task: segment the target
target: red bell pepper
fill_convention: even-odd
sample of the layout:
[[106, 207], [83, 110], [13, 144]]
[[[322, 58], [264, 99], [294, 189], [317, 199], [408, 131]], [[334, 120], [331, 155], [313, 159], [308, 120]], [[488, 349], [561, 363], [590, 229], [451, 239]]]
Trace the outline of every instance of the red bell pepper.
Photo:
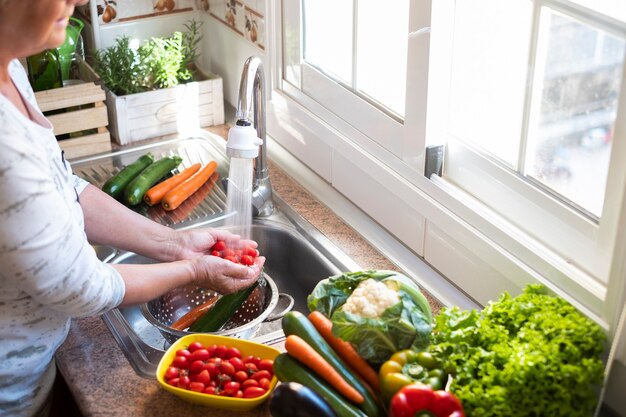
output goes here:
[[390, 404], [391, 417], [415, 417], [422, 414], [437, 417], [465, 417], [462, 405], [460, 401], [455, 395], [448, 391], [440, 390], [433, 390], [430, 386], [418, 383], [405, 386], [392, 397]]

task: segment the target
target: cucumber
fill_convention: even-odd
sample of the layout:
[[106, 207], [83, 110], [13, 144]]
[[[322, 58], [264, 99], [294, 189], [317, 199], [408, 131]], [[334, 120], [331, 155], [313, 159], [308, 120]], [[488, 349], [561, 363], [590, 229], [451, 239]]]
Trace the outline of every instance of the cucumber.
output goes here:
[[381, 417], [385, 415], [380, 405], [376, 399], [365, 384], [355, 372], [351, 370], [324, 339], [306, 316], [300, 312], [296, 311], [289, 311], [282, 319], [282, 324], [283, 332], [287, 335], [295, 334], [303, 339], [329, 363], [334, 368], [341, 374], [343, 378], [355, 388], [364, 398], [364, 402], [358, 406], [370, 417]]
[[137, 205], [143, 201], [143, 197], [147, 190], [175, 168], [182, 162], [182, 158], [178, 156], [167, 156], [153, 162], [140, 172], [124, 189], [124, 201], [131, 206]]
[[129, 183], [142, 171], [154, 161], [154, 156], [150, 153], [146, 153], [130, 164], [126, 166], [114, 176], [108, 179], [102, 187], [103, 191], [113, 197], [118, 198]]
[[[273, 369], [276, 376], [281, 382], [296, 382], [312, 390], [323, 398], [337, 415], [337, 417], [367, 417], [365, 413], [347, 400], [328, 384], [316, 375], [309, 371], [309, 369], [298, 361], [285, 353], [280, 353], [274, 360]], [[298, 412], [294, 407], [291, 412]]]
[[234, 293], [221, 296], [216, 302], [213, 307], [189, 327], [189, 332], [201, 332], [201, 333], [218, 331], [232, 316], [236, 311], [246, 300], [252, 292], [258, 285], [257, 281], [247, 288]]

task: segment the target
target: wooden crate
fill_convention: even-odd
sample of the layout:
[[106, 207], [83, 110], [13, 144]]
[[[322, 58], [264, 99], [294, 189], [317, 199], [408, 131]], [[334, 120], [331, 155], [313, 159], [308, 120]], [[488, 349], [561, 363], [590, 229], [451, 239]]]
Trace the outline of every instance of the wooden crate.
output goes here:
[[178, 132], [183, 133], [202, 127], [224, 124], [224, 107], [222, 77], [214, 75], [208, 75], [205, 80], [182, 84], [175, 87], [122, 96], [118, 96], [107, 90], [107, 104], [109, 119], [109, 128], [114, 139], [118, 144], [123, 145], [142, 140]]
[[52, 124], [60, 146], [65, 152], [65, 157], [69, 159], [111, 150], [110, 134], [107, 128], [108, 120], [105, 91], [99, 84], [99, 77], [86, 62], [81, 62], [78, 67], [78, 76], [82, 82], [58, 88], [42, 91], [35, 93], [38, 105]]

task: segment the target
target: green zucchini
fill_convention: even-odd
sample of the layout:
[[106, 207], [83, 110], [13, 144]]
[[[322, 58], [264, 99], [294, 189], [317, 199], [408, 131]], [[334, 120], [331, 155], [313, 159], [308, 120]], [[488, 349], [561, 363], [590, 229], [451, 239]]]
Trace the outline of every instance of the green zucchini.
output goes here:
[[147, 190], [175, 168], [182, 162], [182, 158], [178, 156], [167, 156], [153, 162], [140, 172], [124, 189], [124, 201], [131, 206], [137, 205], [143, 201], [143, 197]]
[[282, 319], [282, 324], [283, 332], [287, 335], [295, 334], [303, 339], [329, 363], [334, 368], [341, 374], [343, 378], [355, 388], [364, 398], [364, 402], [358, 406], [370, 417], [379, 417], [384, 416], [384, 412], [376, 399], [365, 384], [355, 372], [351, 370], [324, 339], [306, 316], [300, 312], [296, 311], [289, 311]]
[[338, 417], [367, 417], [365, 413], [347, 400], [328, 384], [316, 375], [309, 371], [309, 369], [298, 361], [285, 353], [280, 353], [274, 360], [273, 369], [276, 376], [281, 382], [296, 382], [304, 386], [309, 388], [322, 397], [334, 411]]
[[255, 283], [245, 289], [229, 294], [221, 296], [212, 307], [208, 311], [189, 327], [189, 332], [214, 332], [219, 330], [232, 316], [236, 311], [246, 300], [252, 292], [258, 285], [258, 280]]
[[102, 187], [103, 191], [113, 197], [118, 198], [129, 183], [142, 171], [154, 161], [154, 156], [150, 153], [146, 153], [130, 164], [126, 166], [115, 175], [108, 179]]

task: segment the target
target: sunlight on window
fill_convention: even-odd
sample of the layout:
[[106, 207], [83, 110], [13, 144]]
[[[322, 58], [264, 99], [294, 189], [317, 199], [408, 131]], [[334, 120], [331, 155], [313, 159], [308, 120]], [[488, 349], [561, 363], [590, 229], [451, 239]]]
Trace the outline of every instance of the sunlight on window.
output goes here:
[[494, 156], [513, 168], [517, 167], [518, 151], [521, 132], [528, 61], [532, 4], [527, 0], [504, 1], [498, 0], [465, 0], [457, 3], [452, 63], [449, 129], [454, 136], [472, 144]]
[[305, 28], [304, 47], [304, 59], [313, 66], [317, 67], [330, 76], [337, 77], [340, 81], [352, 85], [352, 69], [353, 45], [352, 41], [353, 23], [353, 2], [349, 0], [316, 0], [314, 1], [304, 1], [304, 24]]
[[405, 110], [405, 96], [408, 30], [408, 16], [409, 4], [408, 0], [401, 0], [393, 3], [393, 7], [381, 7], [380, 2], [359, 1], [358, 13], [357, 44], [357, 90], [374, 99], [400, 116], [404, 116]]
[[378, 106], [403, 117], [405, 110], [409, 0], [402, 0], [394, 2], [393, 6], [378, 2], [364, 1], [349, 1], [313, 0], [304, 2], [304, 58], [306, 62]]
[[606, 15], [626, 23], [626, 5], [624, 0], [570, 0], [591, 9], [596, 10]]
[[600, 30], [545, 8], [542, 11], [537, 63], [536, 84], [541, 87], [535, 94], [529, 135], [527, 168], [528, 174], [592, 214], [599, 217], [602, 211], [611, 147], [624, 61], [625, 41]]

